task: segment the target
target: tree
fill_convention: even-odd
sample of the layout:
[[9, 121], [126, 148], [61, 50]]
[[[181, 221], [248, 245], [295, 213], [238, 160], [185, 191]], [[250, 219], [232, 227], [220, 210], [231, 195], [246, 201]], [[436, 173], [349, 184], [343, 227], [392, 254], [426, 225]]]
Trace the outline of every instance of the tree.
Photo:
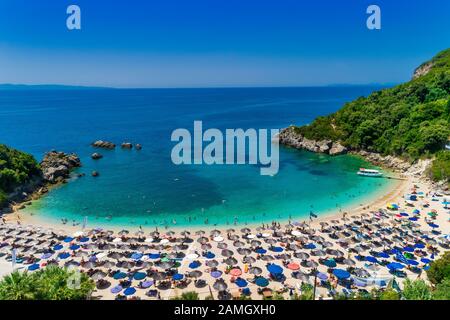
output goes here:
[[190, 292], [186, 292], [182, 293], [180, 300], [199, 300], [199, 296], [197, 292], [193, 291], [188, 291]]
[[391, 288], [389, 289], [387, 289], [382, 292], [381, 292], [380, 296], [380, 300], [399, 300], [400, 298], [400, 297], [397, 291]]
[[427, 272], [427, 276], [429, 280], [432, 284], [436, 285], [440, 283], [445, 279], [450, 279], [450, 251], [448, 251], [440, 258], [434, 261], [430, 264], [430, 268], [425, 272]]
[[450, 300], [450, 278], [446, 278], [436, 286], [435, 290], [433, 291], [432, 296], [433, 300]]
[[404, 287], [402, 293], [403, 297], [408, 300], [431, 300], [431, 290], [430, 288], [425, 281], [421, 279], [417, 279], [413, 281], [409, 280], [411, 279], [406, 279], [404, 282]]
[[[11, 274], [4, 277], [0, 284], [0, 300], [84, 300], [89, 298], [95, 287], [94, 282], [85, 274], [77, 271], [55, 266], [50, 266], [32, 273], [15, 271]], [[71, 280], [77, 278], [73, 286], [71, 285]]]

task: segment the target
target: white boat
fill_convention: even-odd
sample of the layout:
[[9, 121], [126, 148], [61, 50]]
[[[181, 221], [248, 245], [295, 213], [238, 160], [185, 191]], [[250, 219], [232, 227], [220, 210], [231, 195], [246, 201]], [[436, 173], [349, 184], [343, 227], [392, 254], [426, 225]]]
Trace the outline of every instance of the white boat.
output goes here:
[[372, 177], [380, 177], [384, 174], [383, 173], [377, 170], [371, 169], [360, 168], [358, 172], [357, 173], [358, 175]]

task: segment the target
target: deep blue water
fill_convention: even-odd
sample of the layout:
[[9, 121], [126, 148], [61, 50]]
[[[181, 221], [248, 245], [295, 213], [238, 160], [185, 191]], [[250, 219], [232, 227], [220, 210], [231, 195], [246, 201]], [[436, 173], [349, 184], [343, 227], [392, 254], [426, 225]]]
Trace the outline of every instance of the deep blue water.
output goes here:
[[[194, 120], [202, 120], [205, 129], [210, 128], [282, 128], [292, 124], [306, 124], [318, 116], [334, 112], [346, 102], [374, 91], [373, 87], [323, 87], [315, 88], [170, 89], [120, 90], [0, 90], [0, 142], [28, 152], [40, 160], [45, 152], [53, 149], [78, 153], [84, 165], [79, 171], [87, 175], [57, 189], [27, 210], [46, 218], [55, 219], [66, 218], [79, 220], [88, 215], [90, 223], [137, 224], [203, 224], [207, 218], [209, 224], [223, 224], [235, 222], [250, 223], [279, 218], [298, 218], [307, 216], [310, 210], [319, 213], [352, 203], [357, 204], [387, 186], [388, 181], [381, 179], [368, 179], [357, 176], [355, 172], [364, 162], [351, 156], [330, 157], [284, 148], [280, 149], [280, 171], [275, 177], [260, 176], [258, 166], [244, 165], [236, 166], [173, 165], [170, 159], [170, 152], [175, 143], [170, 141], [171, 132], [178, 127], [192, 130]], [[117, 149], [113, 151], [99, 150], [105, 157], [97, 162], [89, 157], [95, 150], [89, 144], [98, 139], [112, 141], [119, 144], [124, 141], [143, 144], [142, 151]], [[89, 175], [94, 170], [100, 171], [100, 177], [94, 178]], [[108, 215], [114, 218], [107, 222]]]

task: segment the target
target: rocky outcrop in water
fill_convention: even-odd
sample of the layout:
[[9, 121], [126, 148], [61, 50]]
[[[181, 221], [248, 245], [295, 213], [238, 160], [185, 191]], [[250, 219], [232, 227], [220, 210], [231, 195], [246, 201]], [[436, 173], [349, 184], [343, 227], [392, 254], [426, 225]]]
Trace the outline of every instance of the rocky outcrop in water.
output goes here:
[[342, 146], [339, 142], [334, 142], [330, 140], [323, 140], [319, 141], [308, 139], [299, 134], [295, 132], [294, 127], [287, 127], [289, 128], [282, 129], [279, 134], [279, 142], [282, 144], [299, 149], [302, 149], [318, 153], [323, 153], [331, 155], [337, 155], [344, 154], [348, 151], [346, 147]]
[[40, 164], [42, 172], [42, 175], [45, 181], [51, 183], [51, 184], [64, 182], [70, 175], [71, 170], [78, 167], [81, 167], [81, 162], [79, 158], [76, 154], [67, 154], [63, 152], [52, 151], [47, 153], [46, 153], [43, 159]]
[[125, 142], [121, 144], [121, 148], [124, 149], [132, 149], [133, 145], [129, 142]]
[[92, 159], [94, 160], [98, 160], [102, 158], [104, 156], [99, 153], [93, 153], [91, 156]]
[[100, 140], [94, 141], [91, 145], [96, 148], [111, 149], [113, 149], [117, 146], [114, 143], [106, 141]]

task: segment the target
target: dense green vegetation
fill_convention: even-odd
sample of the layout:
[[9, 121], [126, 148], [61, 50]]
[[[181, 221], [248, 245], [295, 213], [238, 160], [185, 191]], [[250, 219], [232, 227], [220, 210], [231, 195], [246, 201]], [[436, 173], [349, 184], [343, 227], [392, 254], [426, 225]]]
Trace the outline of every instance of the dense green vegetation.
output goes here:
[[33, 176], [39, 174], [40, 170], [38, 164], [34, 158], [30, 155], [0, 144], [0, 208], [7, 202], [7, 194], [13, 191], [18, 186], [28, 181]]
[[337, 112], [328, 116], [318, 118], [309, 125], [295, 128], [297, 132], [310, 139], [320, 140], [327, 139], [335, 140], [352, 149], [374, 151], [385, 155], [390, 154], [413, 160], [423, 157], [430, 157], [437, 153], [439, 156], [431, 175], [436, 179], [450, 179], [449, 155], [439, 151], [443, 150], [445, 143], [450, 137], [450, 49], [447, 49], [422, 66], [430, 66], [429, 72], [401, 85], [375, 92], [367, 97], [362, 97], [346, 104]]
[[0, 284], [0, 300], [84, 300], [89, 298], [95, 287], [94, 282], [86, 275], [73, 270], [62, 268], [55, 266], [50, 266], [32, 273], [26, 272], [20, 272], [16, 271], [9, 275], [4, 277]]

